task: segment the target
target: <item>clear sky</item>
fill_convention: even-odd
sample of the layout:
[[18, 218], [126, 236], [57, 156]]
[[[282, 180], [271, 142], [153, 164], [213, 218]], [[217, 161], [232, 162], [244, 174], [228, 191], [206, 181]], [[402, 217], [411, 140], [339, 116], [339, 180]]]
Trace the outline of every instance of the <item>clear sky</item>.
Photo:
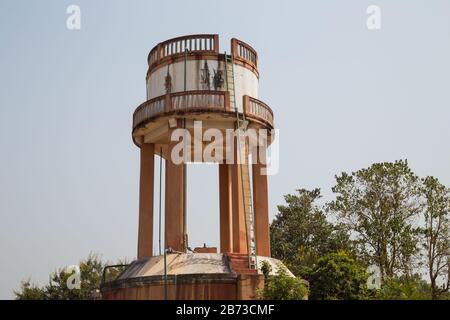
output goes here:
[[[321, 187], [327, 201], [330, 197], [335, 174], [358, 169], [379, 161], [391, 161], [407, 158], [416, 174], [435, 176], [450, 187], [450, 0], [413, 1], [409, 0], [275, 1], [224, 1], [0, 0], [0, 298], [13, 298], [12, 290], [19, 287], [21, 279], [31, 278], [42, 285], [48, 281], [48, 274], [57, 267], [75, 264], [92, 251], [102, 253], [105, 259], [132, 258], [136, 255], [138, 202], [139, 151], [131, 141], [131, 119], [133, 111], [145, 98], [146, 57], [153, 45], [168, 38], [193, 33], [220, 33], [222, 51], [229, 50], [229, 39], [236, 37], [250, 43], [260, 54], [260, 98], [274, 109], [276, 126], [280, 129], [280, 172], [269, 180], [271, 219], [276, 213], [276, 204], [283, 204], [283, 195], [302, 187], [308, 188]], [[191, 245], [218, 245], [218, 175], [216, 166], [188, 166], [188, 231]], [[370, 32], [366, 26], [366, 8], [372, 4], [380, 6], [382, 13], [382, 29]], [[66, 27], [66, 7], [75, 3], [81, 7], [81, 31], [69, 31]]]

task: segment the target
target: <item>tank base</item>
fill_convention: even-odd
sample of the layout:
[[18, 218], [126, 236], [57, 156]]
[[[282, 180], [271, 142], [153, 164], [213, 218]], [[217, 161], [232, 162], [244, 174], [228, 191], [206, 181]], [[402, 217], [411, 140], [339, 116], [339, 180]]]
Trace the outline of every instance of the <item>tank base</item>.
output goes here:
[[[116, 280], [103, 284], [101, 288], [102, 298], [108, 300], [235, 300], [249, 300], [258, 299], [258, 291], [264, 287], [264, 276], [257, 270], [245, 269], [244, 264], [247, 255], [233, 254], [194, 253], [190, 254], [169, 254], [166, 258], [166, 273], [164, 273], [164, 256], [158, 256], [137, 260], [132, 263], [120, 274]], [[274, 271], [282, 264], [279, 260], [266, 257], [258, 257], [258, 265], [263, 261], [270, 262]]]

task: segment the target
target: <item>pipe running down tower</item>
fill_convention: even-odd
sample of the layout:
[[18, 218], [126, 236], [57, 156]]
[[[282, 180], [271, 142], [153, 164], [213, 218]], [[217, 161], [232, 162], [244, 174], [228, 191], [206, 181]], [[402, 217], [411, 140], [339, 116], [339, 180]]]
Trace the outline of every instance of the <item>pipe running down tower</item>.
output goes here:
[[[152, 294], [143, 294], [142, 298], [162, 298], [161, 287], [170, 287], [169, 294], [172, 298], [200, 299], [227, 298], [247, 298], [242, 280], [245, 275], [260, 278], [258, 264], [263, 260], [276, 264], [275, 259], [270, 258], [268, 202], [268, 183], [265, 171], [266, 163], [266, 150], [273, 138], [273, 113], [270, 107], [258, 99], [258, 55], [252, 47], [237, 39], [232, 39], [230, 54], [219, 52], [219, 35], [202, 34], [179, 37], [159, 43], [149, 53], [146, 79], [147, 101], [138, 106], [133, 115], [132, 138], [140, 150], [140, 185], [139, 202], [138, 259], [113, 282], [105, 285], [102, 290], [104, 297], [115, 298], [119, 291], [128, 298], [122, 289], [129, 288], [131, 279], [145, 276], [153, 290]], [[213, 162], [218, 163], [220, 211], [220, 252], [212, 248], [196, 248], [193, 253], [188, 251], [188, 239], [186, 225], [186, 162]], [[163, 258], [154, 252], [154, 207], [159, 198], [155, 193], [154, 170], [155, 156], [161, 156], [165, 164], [165, 183], [163, 215], [164, 221], [164, 251], [168, 256]], [[208, 294], [202, 296], [185, 286], [194, 283], [200, 274], [202, 279], [201, 283], [208, 288]], [[175, 267], [182, 261], [189, 270]], [[212, 265], [220, 269], [211, 271]], [[188, 282], [179, 282], [182, 277]]]

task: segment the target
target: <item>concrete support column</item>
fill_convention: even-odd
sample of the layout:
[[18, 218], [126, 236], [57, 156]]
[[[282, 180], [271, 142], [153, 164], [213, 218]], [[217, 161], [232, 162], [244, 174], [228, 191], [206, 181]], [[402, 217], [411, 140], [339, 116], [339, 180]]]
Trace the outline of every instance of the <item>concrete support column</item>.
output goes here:
[[139, 219], [138, 242], [138, 259], [145, 257], [151, 257], [153, 254], [153, 210], [154, 188], [154, 144], [143, 143], [140, 150], [140, 183], [139, 206]]
[[233, 251], [232, 232], [232, 186], [231, 181], [230, 166], [226, 164], [219, 164], [219, 188], [220, 210], [220, 252], [224, 253]]
[[241, 171], [241, 166], [238, 162], [239, 157], [237, 143], [235, 143], [234, 148], [234, 164], [230, 164], [230, 170], [232, 190], [232, 222], [233, 252], [236, 253], [247, 253], [246, 231], [245, 224], [244, 198], [243, 191]]
[[265, 162], [265, 151], [264, 149], [263, 159], [259, 158], [257, 162], [252, 165], [253, 190], [254, 220], [255, 236], [257, 255], [270, 257], [270, 246], [269, 223], [268, 198], [268, 190], [267, 175], [261, 173], [262, 169], [265, 169], [265, 165], [260, 162]]
[[184, 164], [174, 164], [171, 159], [172, 148], [179, 142], [175, 141], [176, 142], [170, 142], [168, 150], [168, 156], [166, 160], [165, 189], [165, 248], [171, 248], [174, 250], [182, 252], [184, 251], [184, 229], [183, 216], [184, 212], [183, 203], [183, 196]]

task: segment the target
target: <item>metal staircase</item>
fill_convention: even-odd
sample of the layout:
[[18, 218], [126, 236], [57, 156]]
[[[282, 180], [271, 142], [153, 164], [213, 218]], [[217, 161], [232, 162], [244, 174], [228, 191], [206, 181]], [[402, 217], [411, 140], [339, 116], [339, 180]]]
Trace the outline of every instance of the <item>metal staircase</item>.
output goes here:
[[236, 125], [238, 132], [238, 136], [237, 140], [238, 160], [240, 164], [240, 169], [243, 199], [244, 215], [246, 234], [246, 238], [248, 257], [248, 263], [249, 269], [257, 269], [257, 263], [256, 246], [254, 226], [254, 214], [252, 198], [251, 179], [249, 169], [249, 161], [246, 142], [243, 138], [246, 130], [246, 124], [245, 113], [242, 111], [242, 120], [236, 102], [234, 66], [233, 55], [228, 56], [225, 52], [226, 87], [230, 97], [230, 106], [236, 113]]

